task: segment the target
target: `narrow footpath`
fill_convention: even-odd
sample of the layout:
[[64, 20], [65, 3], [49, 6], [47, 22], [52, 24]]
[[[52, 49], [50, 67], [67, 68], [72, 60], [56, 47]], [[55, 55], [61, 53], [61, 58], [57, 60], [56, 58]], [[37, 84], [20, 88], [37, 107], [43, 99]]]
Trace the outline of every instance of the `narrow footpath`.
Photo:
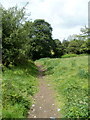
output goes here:
[[42, 66], [38, 65], [39, 73], [39, 92], [34, 96], [35, 104], [33, 104], [29, 112], [28, 118], [49, 118], [53, 119], [56, 118], [60, 118], [59, 114], [59, 110], [55, 103], [55, 97], [53, 89], [49, 86], [51, 85], [49, 84], [45, 81], [45, 77], [43, 73], [44, 73], [44, 70]]

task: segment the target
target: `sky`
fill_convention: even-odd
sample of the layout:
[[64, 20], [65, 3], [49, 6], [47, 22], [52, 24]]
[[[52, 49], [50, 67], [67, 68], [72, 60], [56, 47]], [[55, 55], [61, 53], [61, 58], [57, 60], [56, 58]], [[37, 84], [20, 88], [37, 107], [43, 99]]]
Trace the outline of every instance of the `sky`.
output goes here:
[[51, 24], [52, 29], [53, 27], [52, 35], [53, 39], [59, 39], [61, 42], [63, 39], [67, 39], [69, 35], [78, 34], [80, 33], [80, 29], [84, 27], [86, 25], [87, 27], [88, 23], [88, 4], [89, 0], [0, 0], [0, 2], [3, 6], [4, 8], [8, 9], [10, 7], [14, 7], [12, 6], [18, 5], [18, 7], [23, 7], [28, 1], [29, 3], [26, 8], [27, 13], [31, 13], [30, 17], [32, 20], [33, 21], [36, 19], [46, 19], [44, 20]]

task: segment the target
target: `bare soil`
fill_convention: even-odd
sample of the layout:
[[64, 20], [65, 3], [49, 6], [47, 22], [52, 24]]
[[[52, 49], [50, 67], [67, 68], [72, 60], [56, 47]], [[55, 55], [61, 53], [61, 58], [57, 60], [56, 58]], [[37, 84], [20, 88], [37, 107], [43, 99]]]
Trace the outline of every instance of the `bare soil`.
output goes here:
[[55, 94], [54, 94], [55, 92], [52, 88], [50, 84], [47, 83], [47, 81], [45, 81], [45, 77], [43, 73], [44, 73], [45, 70], [44, 70], [42, 66], [38, 65], [39, 73], [39, 77], [38, 75], [39, 79], [39, 92], [34, 96], [35, 104], [33, 104], [29, 112], [27, 113], [29, 113], [28, 118], [49, 118], [53, 119], [56, 118], [60, 118], [59, 111], [58, 107], [56, 106], [55, 99]]

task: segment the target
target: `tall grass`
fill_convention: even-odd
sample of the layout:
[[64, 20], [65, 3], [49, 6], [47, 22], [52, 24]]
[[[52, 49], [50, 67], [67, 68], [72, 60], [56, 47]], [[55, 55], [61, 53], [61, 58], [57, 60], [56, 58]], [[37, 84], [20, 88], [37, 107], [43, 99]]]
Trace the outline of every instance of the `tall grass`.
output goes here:
[[32, 61], [29, 61], [29, 62], [23, 65], [17, 66], [18, 67], [13, 66], [10, 68], [9, 69], [5, 68], [4, 69], [3, 75], [2, 88], [3, 96], [2, 96], [3, 98], [2, 103], [3, 101], [3, 105], [2, 116], [4, 118], [25, 118], [27, 114], [27, 110], [29, 109], [32, 104], [32, 96], [36, 93], [37, 89], [37, 79], [36, 79], [38, 71], [37, 72], [37, 68]]
[[63, 116], [63, 118], [86, 118], [90, 117], [88, 115], [88, 77], [90, 76], [88, 72], [88, 57], [86, 56], [76, 56], [78, 57], [68, 58], [64, 58], [58, 59], [60, 58], [52, 59], [41, 59], [38, 61], [36, 62], [40, 62], [47, 70], [47, 72], [46, 73], [48, 82], [50, 82], [54, 87], [56, 89], [58, 102], [60, 109], [61, 107], [61, 112]]

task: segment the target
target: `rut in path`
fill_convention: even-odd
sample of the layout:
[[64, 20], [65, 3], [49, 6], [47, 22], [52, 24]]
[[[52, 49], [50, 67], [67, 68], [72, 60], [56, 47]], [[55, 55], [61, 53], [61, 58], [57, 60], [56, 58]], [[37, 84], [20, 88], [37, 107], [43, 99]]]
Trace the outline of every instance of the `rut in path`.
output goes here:
[[49, 84], [45, 81], [45, 77], [43, 75], [44, 68], [43, 70], [42, 66], [38, 65], [39, 73], [39, 92], [34, 96], [35, 102], [35, 104], [33, 104], [29, 112], [28, 118], [60, 118], [59, 114], [59, 110], [57, 106], [55, 104], [55, 99], [54, 92], [51, 88]]

